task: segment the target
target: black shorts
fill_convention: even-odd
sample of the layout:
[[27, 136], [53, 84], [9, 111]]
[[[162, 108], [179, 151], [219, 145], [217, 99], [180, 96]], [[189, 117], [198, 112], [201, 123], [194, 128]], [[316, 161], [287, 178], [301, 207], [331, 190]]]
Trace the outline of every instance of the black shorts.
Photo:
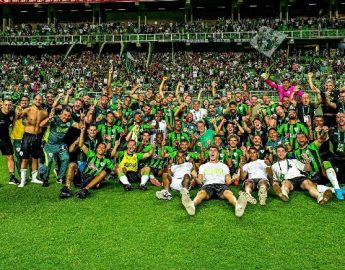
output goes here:
[[300, 176], [302, 177], [297, 177], [290, 179], [286, 179], [292, 183], [294, 190], [299, 189], [301, 184], [302, 184], [302, 182], [306, 180], [310, 180], [309, 178], [305, 176]]
[[210, 184], [208, 185], [204, 185], [201, 189], [201, 190], [205, 190], [207, 194], [208, 194], [210, 198], [215, 197], [221, 197], [219, 196], [223, 195], [224, 191], [228, 189], [228, 188], [229, 187], [224, 184]]
[[13, 144], [12, 146], [11, 140], [0, 140], [0, 148], [2, 155], [7, 155], [5, 156], [12, 155], [13, 155], [14, 151], [13, 150]]
[[259, 183], [262, 179], [263, 182], [264, 180], [267, 188], [268, 189], [270, 188], [270, 184], [268, 180], [266, 179], [255, 178], [253, 179], [248, 179], [244, 181], [243, 185], [244, 187], [246, 183], [252, 183], [253, 185], [253, 189], [259, 189]]
[[22, 140], [21, 149], [22, 155], [20, 156], [24, 159], [27, 159], [32, 158], [37, 159], [40, 157], [42, 150], [42, 144], [41, 140], [42, 136], [40, 134], [36, 134], [24, 133]]
[[131, 183], [140, 182], [141, 180], [140, 172], [139, 171], [135, 172], [131, 171], [127, 171], [126, 174], [127, 177], [129, 182]]
[[325, 177], [323, 176], [321, 172], [317, 172], [319, 173], [314, 174], [311, 178], [312, 181], [318, 184], [322, 184], [324, 185], [329, 183], [329, 180]]
[[89, 183], [95, 176], [87, 175], [88, 174], [79, 173], [80, 180], [82, 187], [84, 187], [88, 185]]

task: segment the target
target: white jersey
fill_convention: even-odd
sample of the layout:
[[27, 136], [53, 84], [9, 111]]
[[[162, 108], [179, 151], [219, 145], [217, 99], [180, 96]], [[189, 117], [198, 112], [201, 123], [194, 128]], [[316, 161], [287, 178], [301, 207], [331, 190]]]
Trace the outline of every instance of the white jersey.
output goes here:
[[300, 172], [304, 170], [305, 166], [305, 164], [301, 162], [296, 159], [284, 159], [286, 160], [279, 161], [273, 164], [272, 167], [273, 174], [273, 178], [276, 182], [278, 180], [280, 181], [286, 179], [291, 179], [296, 177], [300, 177], [305, 176]]
[[228, 166], [221, 162], [213, 163], [209, 162], [205, 164], [202, 164], [199, 168], [199, 175], [203, 175], [203, 177], [204, 185], [215, 184], [225, 184], [225, 175], [230, 174]]
[[171, 170], [173, 174], [173, 177], [178, 179], [182, 179], [183, 178], [185, 174], [191, 175], [192, 167], [193, 169], [193, 164], [190, 162], [183, 162], [185, 163], [173, 165], [171, 166]]
[[243, 166], [243, 171], [248, 173], [248, 179], [266, 179], [267, 181], [267, 175], [266, 168], [269, 166], [263, 161], [265, 160], [258, 159], [257, 160], [249, 162]]

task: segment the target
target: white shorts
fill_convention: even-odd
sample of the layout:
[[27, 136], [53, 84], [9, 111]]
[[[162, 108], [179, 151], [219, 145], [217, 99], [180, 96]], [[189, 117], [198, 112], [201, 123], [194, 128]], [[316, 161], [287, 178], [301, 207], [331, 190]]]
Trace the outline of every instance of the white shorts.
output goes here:
[[182, 184], [183, 178], [176, 178], [171, 176], [172, 180], [170, 186], [173, 189], [177, 191], [180, 191], [182, 187]]

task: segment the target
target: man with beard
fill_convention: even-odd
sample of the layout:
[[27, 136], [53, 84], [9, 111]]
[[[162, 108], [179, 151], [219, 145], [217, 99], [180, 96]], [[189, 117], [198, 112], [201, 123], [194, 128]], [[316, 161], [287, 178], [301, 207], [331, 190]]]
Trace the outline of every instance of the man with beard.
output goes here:
[[309, 120], [308, 124], [308, 128], [307, 128], [301, 123], [297, 121], [297, 115], [295, 110], [294, 109], [290, 109], [288, 113], [288, 119], [289, 119], [288, 123], [286, 123], [280, 126], [277, 131], [279, 135], [285, 137], [293, 148], [293, 149], [297, 149], [298, 148], [298, 144], [296, 138], [298, 133], [302, 132], [303, 133], [308, 136], [309, 139], [312, 139], [312, 134], [311, 123]]
[[326, 97], [328, 96], [329, 102], [334, 102], [339, 99], [339, 91], [335, 89], [334, 81], [330, 80], [326, 80], [325, 84], [324, 85], [324, 91], [321, 92], [313, 83], [312, 81], [313, 73], [308, 73], [308, 83], [310, 87], [314, 92], [318, 92], [321, 94], [322, 100], [322, 110], [326, 121], [326, 125], [330, 127], [336, 125], [336, 109], [333, 108], [328, 106]]
[[78, 128], [79, 124], [75, 122], [71, 119], [72, 112], [69, 107], [64, 107], [60, 114], [61, 115], [54, 115], [54, 110], [50, 113], [49, 117], [44, 120], [40, 123], [40, 127], [44, 127], [49, 124], [48, 129], [45, 134], [44, 139], [46, 143], [44, 147], [44, 151], [46, 160], [46, 170], [43, 181], [43, 186], [46, 187], [49, 185], [49, 177], [52, 164], [55, 156], [57, 155], [61, 163], [58, 174], [58, 182], [62, 183], [66, 173], [68, 166], [69, 158], [68, 149], [64, 141], [64, 138], [68, 131], [71, 126]]
[[331, 98], [331, 94], [330, 92], [326, 92], [326, 101], [327, 105], [333, 109], [335, 109], [337, 113], [340, 112], [345, 113], [345, 87], [344, 87], [340, 90], [339, 95], [339, 99], [338, 99], [334, 102], [331, 101], [330, 96]]
[[340, 183], [345, 183], [345, 113], [341, 112], [336, 115], [336, 118], [337, 126], [330, 129], [329, 133], [330, 141], [333, 147], [332, 155], [331, 160], [332, 160], [332, 164], [338, 169], [337, 174], [338, 179]]
[[281, 105], [277, 105], [279, 106], [276, 106], [275, 111], [276, 113], [271, 116], [269, 122], [268, 120], [268, 124], [270, 127], [274, 127], [278, 128], [282, 125], [288, 122], [288, 117], [286, 117], [286, 113], [284, 109]]
[[310, 196], [317, 200], [318, 204], [322, 205], [329, 201], [332, 197], [332, 191], [328, 189], [323, 193], [319, 193], [311, 179], [310, 179], [303, 174], [308, 171], [309, 171], [310, 167], [309, 158], [304, 155], [302, 156], [304, 163], [301, 162], [295, 159], [286, 159], [287, 153], [284, 146], [278, 146], [277, 151], [278, 161], [272, 165], [273, 177], [274, 182], [273, 187], [274, 192], [284, 201], [289, 201], [289, 193], [299, 188], [308, 191]]
[[295, 85], [294, 91], [291, 95], [290, 100], [292, 104], [296, 107], [297, 113], [298, 118], [300, 122], [305, 123], [314, 119], [315, 111], [318, 107], [319, 105], [322, 101], [320, 94], [318, 94], [318, 102], [316, 103], [311, 103], [309, 94], [305, 93], [303, 94], [301, 98], [301, 102], [298, 102], [294, 101], [294, 96], [299, 90], [299, 86]]
[[[305, 174], [314, 182], [320, 184], [325, 184], [324, 178], [331, 183], [334, 189], [336, 196], [339, 200], [344, 200], [344, 198], [338, 182], [336, 174], [330, 162], [322, 160], [319, 153], [319, 149], [323, 142], [328, 139], [328, 128], [324, 127], [323, 130], [323, 134], [316, 140], [308, 145], [308, 140], [305, 134], [301, 133], [297, 134], [297, 141], [300, 147], [293, 152], [297, 160], [303, 162], [303, 154], [309, 158], [310, 166], [310, 170]], [[322, 189], [318, 185], [318, 191], [326, 191]]]
[[42, 129], [41, 122], [48, 118], [48, 112], [42, 108], [42, 95], [36, 95], [34, 99], [33, 105], [23, 110], [21, 115], [26, 121], [21, 147], [21, 182], [17, 187], [23, 188], [26, 182], [26, 176], [27, 166], [31, 157], [32, 178], [31, 182], [33, 183], [42, 184], [43, 182], [37, 179], [38, 171], [38, 159], [40, 156], [42, 151], [41, 147], [42, 141], [41, 143], [42, 135], [41, 136]]
[[195, 215], [195, 207], [200, 204], [204, 200], [208, 200], [213, 197], [217, 197], [226, 200], [235, 207], [235, 215], [240, 218], [243, 214], [247, 204], [247, 200], [241, 191], [238, 201], [228, 187], [231, 183], [231, 178], [228, 166], [223, 163], [218, 161], [219, 152], [217, 147], [212, 144], [209, 148], [210, 157], [210, 161], [200, 166], [197, 180], [202, 186], [201, 190], [197, 194], [193, 201], [191, 199], [188, 190], [185, 188], [181, 189], [182, 203], [187, 211], [188, 215]]

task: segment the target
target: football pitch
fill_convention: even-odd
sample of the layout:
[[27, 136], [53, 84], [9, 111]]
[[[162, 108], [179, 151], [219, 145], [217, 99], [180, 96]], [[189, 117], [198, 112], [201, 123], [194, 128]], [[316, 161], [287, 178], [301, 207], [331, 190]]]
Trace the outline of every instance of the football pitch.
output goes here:
[[[233, 207], [221, 200], [213, 200], [203, 203], [197, 208], [195, 216], [190, 217], [181, 204], [179, 195], [173, 192], [173, 199], [169, 201], [161, 201], [155, 198], [155, 192], [158, 188], [150, 185], [147, 192], [136, 190], [126, 193], [121, 186], [113, 181], [105, 184], [101, 189], [92, 191], [87, 199], [81, 200], [74, 197], [66, 200], [60, 200], [57, 195], [62, 186], [56, 183], [53, 176], [50, 180], [51, 185], [47, 188], [28, 183], [22, 190], [8, 183], [8, 175], [5, 159], [0, 157], [0, 222], [1, 226], [0, 243], [0, 269], [327, 269], [344, 269], [345, 202], [340, 202], [335, 199], [321, 207], [304, 192], [296, 192], [291, 194], [289, 203], [281, 201], [271, 193], [266, 206], [248, 205], [243, 218], [235, 218]], [[232, 189], [237, 197], [239, 188]], [[198, 190], [194, 189], [191, 192], [193, 198]]]

